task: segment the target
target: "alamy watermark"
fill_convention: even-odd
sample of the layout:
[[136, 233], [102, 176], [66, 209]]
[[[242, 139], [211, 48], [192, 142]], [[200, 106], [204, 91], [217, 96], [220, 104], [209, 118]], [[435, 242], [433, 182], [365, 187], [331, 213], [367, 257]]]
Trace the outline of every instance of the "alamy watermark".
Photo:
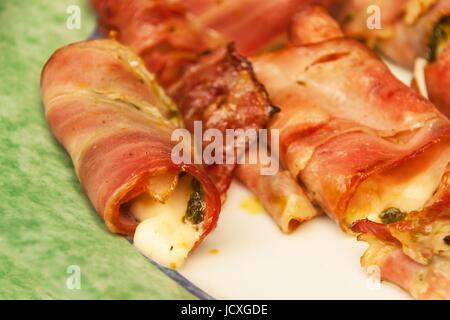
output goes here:
[[81, 268], [77, 265], [69, 265], [66, 270], [66, 273], [70, 275], [66, 278], [66, 285], [67, 289], [72, 290], [77, 290], [81, 289]]
[[70, 5], [66, 8], [66, 12], [69, 16], [66, 20], [66, 28], [69, 30], [80, 30], [81, 28], [81, 10], [79, 6], [77, 5]]
[[368, 16], [367, 20], [366, 21], [366, 25], [369, 30], [378, 30], [382, 29], [381, 18], [381, 8], [377, 5], [370, 5], [369, 7], [368, 5], [366, 12]]

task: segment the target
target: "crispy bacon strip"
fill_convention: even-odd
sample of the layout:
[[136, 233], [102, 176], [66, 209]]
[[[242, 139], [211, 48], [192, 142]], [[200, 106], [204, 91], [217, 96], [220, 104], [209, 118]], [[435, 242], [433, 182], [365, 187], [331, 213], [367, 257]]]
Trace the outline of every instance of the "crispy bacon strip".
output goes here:
[[[217, 129], [224, 133], [229, 129], [258, 129], [266, 126], [269, 116], [277, 109], [270, 104], [270, 100], [267, 93], [254, 76], [252, 67], [248, 60], [236, 53], [233, 45], [229, 45], [200, 60], [197, 65], [191, 67], [179, 81], [168, 90], [180, 109], [186, 126], [189, 130], [194, 131], [194, 121], [201, 121], [203, 130]], [[234, 159], [231, 165], [212, 165], [208, 170], [222, 193], [227, 190], [231, 181], [231, 174], [239, 157], [238, 150], [243, 150], [239, 146], [243, 144], [249, 145], [255, 142], [256, 136], [254, 140], [235, 141]], [[227, 146], [224, 140], [224, 153], [221, 160], [225, 163]]]
[[216, 224], [220, 210], [220, 198], [216, 188], [202, 167], [197, 165], [175, 165], [171, 159], [171, 151], [174, 145], [171, 141], [171, 133], [177, 127], [176, 108], [145, 68], [140, 59], [128, 49], [113, 40], [96, 40], [77, 43], [61, 48], [50, 58], [42, 72], [41, 86], [46, 118], [55, 136], [71, 156], [75, 169], [83, 187], [98, 213], [104, 220], [110, 231], [126, 235], [133, 235], [138, 224], [128, 210], [128, 203], [146, 191], [148, 179], [170, 173], [177, 175], [182, 172], [187, 172], [200, 182], [204, 195], [205, 205], [204, 218], [201, 228], [202, 232], [197, 244], [213, 229]]

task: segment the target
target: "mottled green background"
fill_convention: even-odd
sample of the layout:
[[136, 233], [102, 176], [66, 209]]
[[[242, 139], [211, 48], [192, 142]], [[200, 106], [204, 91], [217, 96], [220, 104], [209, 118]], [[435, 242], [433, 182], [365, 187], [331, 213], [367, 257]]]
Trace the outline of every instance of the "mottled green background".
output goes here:
[[[69, 157], [53, 138], [44, 119], [40, 100], [39, 81], [41, 67], [55, 49], [65, 44], [87, 38], [95, 28], [95, 20], [86, 0], [0, 0], [0, 227], [0, 299], [82, 299], [99, 298], [104, 299], [127, 298], [194, 298], [189, 293], [153, 266], [143, 257], [123, 238], [108, 233], [83, 193], [75, 175]], [[70, 30], [66, 29], [67, 7], [72, 4], [80, 5], [82, 11], [81, 30]], [[69, 290], [65, 284], [68, 277], [67, 268], [71, 265], [78, 265], [81, 271], [81, 290]]]

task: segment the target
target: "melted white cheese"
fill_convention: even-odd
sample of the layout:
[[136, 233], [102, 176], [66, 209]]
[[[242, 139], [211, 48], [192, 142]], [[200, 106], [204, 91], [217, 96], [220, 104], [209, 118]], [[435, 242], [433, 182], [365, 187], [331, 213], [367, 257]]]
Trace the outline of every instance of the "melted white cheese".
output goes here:
[[[362, 183], [350, 204], [346, 224], [350, 225], [357, 220], [367, 218], [373, 221], [380, 222], [379, 214], [384, 210], [391, 207], [397, 208], [404, 212], [409, 212], [421, 209], [432, 196], [439, 185], [442, 177], [447, 169], [448, 161], [450, 154], [450, 148], [443, 149], [431, 150], [429, 154], [423, 155], [415, 159], [408, 164], [404, 164], [399, 168], [386, 173], [374, 176]], [[422, 163], [426, 168], [419, 169]]]
[[189, 253], [201, 235], [201, 225], [195, 226], [187, 221], [183, 223], [183, 216], [185, 215], [188, 201], [192, 190], [191, 183], [192, 178], [187, 175], [180, 179], [178, 184], [171, 195], [166, 199], [165, 203], [161, 203], [147, 195], [142, 196], [135, 200], [130, 209], [135, 218], [140, 222], [136, 230], [134, 237], [134, 244], [138, 250], [146, 256], [151, 258], [159, 263], [172, 268], [180, 267], [184, 262]]

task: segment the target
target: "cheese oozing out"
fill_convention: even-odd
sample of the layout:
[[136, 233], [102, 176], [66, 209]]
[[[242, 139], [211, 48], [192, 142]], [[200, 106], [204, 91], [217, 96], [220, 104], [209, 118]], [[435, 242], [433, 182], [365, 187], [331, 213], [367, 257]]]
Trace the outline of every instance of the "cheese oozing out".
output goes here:
[[439, 186], [443, 175], [448, 169], [448, 165], [450, 157], [450, 146], [439, 144], [411, 161], [398, 167], [370, 177], [359, 186], [348, 207], [344, 225], [349, 226], [356, 221], [367, 218], [372, 221], [381, 222], [380, 213], [389, 208], [396, 208], [405, 213], [422, 209], [431, 198]]
[[[184, 219], [192, 190], [192, 177], [187, 174], [180, 178], [172, 176], [166, 174], [149, 180], [148, 185], [149, 192], [145, 193], [134, 200], [130, 207], [130, 211], [139, 223], [134, 236], [134, 244], [141, 253], [163, 265], [173, 268], [180, 267], [184, 262], [193, 247], [202, 234], [202, 224], [194, 225], [186, 219]], [[157, 190], [158, 195], [164, 194], [164, 196], [151, 196], [155, 192], [151, 190]], [[170, 189], [170, 191], [165, 192], [161, 190]], [[177, 179], [175, 184], [172, 179]]]

